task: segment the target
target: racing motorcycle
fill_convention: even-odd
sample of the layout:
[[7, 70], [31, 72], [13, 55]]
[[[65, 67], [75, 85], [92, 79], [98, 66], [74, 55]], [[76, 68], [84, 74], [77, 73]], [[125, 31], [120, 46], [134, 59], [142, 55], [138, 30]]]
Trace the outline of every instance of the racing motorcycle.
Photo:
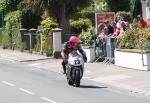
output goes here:
[[80, 81], [83, 75], [84, 69], [84, 60], [82, 56], [77, 50], [73, 50], [70, 54], [69, 52], [68, 59], [68, 61], [66, 65], [66, 75], [67, 81], [69, 85], [74, 85], [75, 87], [79, 87], [80, 85]]

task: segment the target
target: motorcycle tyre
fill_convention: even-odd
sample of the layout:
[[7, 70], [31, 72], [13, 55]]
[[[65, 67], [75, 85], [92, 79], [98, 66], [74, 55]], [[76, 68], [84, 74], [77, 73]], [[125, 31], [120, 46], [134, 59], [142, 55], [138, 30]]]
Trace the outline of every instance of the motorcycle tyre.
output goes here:
[[75, 72], [75, 87], [79, 87], [80, 85], [80, 72], [81, 71], [77, 70]]
[[67, 79], [67, 81], [69, 85], [73, 85], [74, 84], [72, 80]]

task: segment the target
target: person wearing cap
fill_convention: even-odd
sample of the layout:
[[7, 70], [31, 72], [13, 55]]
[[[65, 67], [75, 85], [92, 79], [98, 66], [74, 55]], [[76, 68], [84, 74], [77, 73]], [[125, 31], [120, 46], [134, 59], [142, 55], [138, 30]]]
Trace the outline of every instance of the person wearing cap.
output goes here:
[[138, 22], [138, 27], [143, 28], [149, 27], [148, 26], [147, 22], [143, 19], [141, 15], [139, 15], [137, 16]]

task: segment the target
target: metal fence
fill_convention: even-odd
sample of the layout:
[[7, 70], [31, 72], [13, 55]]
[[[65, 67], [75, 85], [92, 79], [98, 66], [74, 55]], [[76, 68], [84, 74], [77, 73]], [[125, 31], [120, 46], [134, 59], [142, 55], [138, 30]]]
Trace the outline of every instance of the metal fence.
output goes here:
[[116, 38], [113, 38], [109, 37], [107, 38], [102, 40], [97, 38], [94, 39], [96, 39], [95, 42], [95, 53], [97, 60], [96, 58], [96, 63], [98, 61], [102, 61], [104, 63], [114, 63], [114, 52], [116, 44]]

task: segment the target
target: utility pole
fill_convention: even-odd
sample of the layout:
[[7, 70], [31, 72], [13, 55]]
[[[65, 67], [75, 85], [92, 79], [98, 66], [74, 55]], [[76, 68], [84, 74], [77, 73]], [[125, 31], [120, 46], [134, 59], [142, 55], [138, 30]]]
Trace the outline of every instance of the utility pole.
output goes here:
[[95, 0], [94, 1], [95, 13], [97, 10], [97, 1]]
[[0, 19], [1, 19], [0, 27], [3, 27], [4, 23], [4, 19], [5, 13], [7, 6], [7, 0], [5, 0], [4, 6], [1, 12], [1, 13], [0, 17], [1, 15]]
[[0, 29], [3, 25], [3, 12], [4, 11], [0, 12]]

